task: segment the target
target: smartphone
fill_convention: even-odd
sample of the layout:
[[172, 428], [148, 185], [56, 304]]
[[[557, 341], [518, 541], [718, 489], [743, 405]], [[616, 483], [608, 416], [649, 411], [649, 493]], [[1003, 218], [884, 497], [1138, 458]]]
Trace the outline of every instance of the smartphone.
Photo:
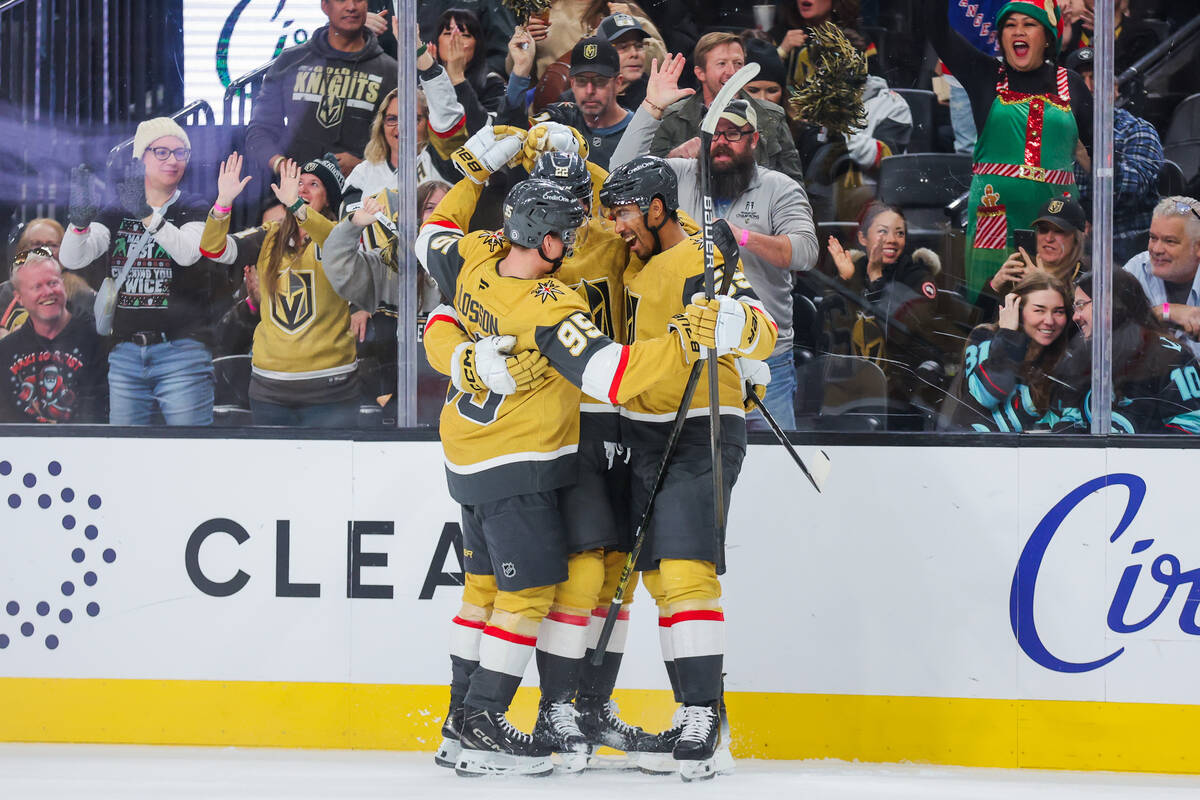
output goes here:
[[1035, 231], [1031, 229], [1017, 229], [1013, 231], [1014, 246], [1017, 248], [1023, 248], [1031, 258], [1035, 258], [1037, 254], [1037, 244]]

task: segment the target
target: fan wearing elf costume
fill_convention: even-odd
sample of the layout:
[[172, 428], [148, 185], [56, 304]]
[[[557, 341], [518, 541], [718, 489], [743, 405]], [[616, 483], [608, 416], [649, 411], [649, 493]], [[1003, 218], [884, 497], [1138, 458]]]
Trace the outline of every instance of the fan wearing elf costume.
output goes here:
[[970, 215], [966, 247], [966, 287], [969, 298], [979, 294], [1013, 249], [1012, 231], [1026, 227], [1047, 200], [1067, 194], [1079, 198], [1073, 172], [1077, 141], [1090, 151], [1092, 139], [1092, 97], [1080, 75], [1055, 65], [1064, 25], [1053, 0], [1015, 0], [1000, 7], [995, 18], [1003, 55], [999, 60], [983, 54], [949, 26], [945, 0], [923, 0], [925, 15], [930, 21], [930, 38], [938, 54], [967, 91], [978, 131], [969, 202]]

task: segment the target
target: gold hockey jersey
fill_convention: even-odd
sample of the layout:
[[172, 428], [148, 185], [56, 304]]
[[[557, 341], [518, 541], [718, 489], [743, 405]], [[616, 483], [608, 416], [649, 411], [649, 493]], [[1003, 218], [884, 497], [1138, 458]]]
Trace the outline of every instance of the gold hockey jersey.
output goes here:
[[417, 255], [441, 286], [453, 285], [456, 320], [435, 316], [430, 322], [430, 344], [447, 339], [433, 334], [435, 325], [459, 325], [473, 341], [492, 334], [516, 336], [515, 351], [536, 349], [545, 355], [554, 367], [547, 381], [531, 391], [504, 396], [487, 393], [472, 395], [449, 388], [439, 422], [451, 495], [460, 503], [473, 504], [515, 495], [554, 489], [575, 482], [577, 475], [576, 455], [579, 441], [581, 390], [616, 404], [656, 383], [686, 374], [687, 368], [678, 340], [664, 322], [656, 339], [648, 337], [633, 348], [612, 341], [591, 321], [590, 310], [579, 295], [553, 276], [532, 280], [501, 276], [497, 267], [511, 248], [500, 232], [478, 232], [464, 236], [453, 224], [443, 220], [425, 224], [416, 242]]
[[[624, 276], [626, 299], [627, 341], [635, 342], [645, 337], [658, 335], [672, 316], [682, 312], [694, 295], [704, 291], [704, 256], [702, 235], [696, 233], [653, 257], [643, 265], [634, 259]], [[644, 444], [658, 446], [665, 443], [687, 383], [687, 375], [657, 383], [624, 404], [620, 412], [622, 420], [622, 440], [633, 446]], [[719, 357], [721, 419], [727, 442], [745, 444], [743, 394], [734, 354]], [[758, 325], [759, 335], [747, 357], [764, 360], [771, 353], [777, 339], [776, 325], [764, 309], [738, 266], [728, 294], [752, 307], [752, 317], [746, 323]], [[707, 441], [709, 434], [706, 420], [708, 413], [707, 368], [705, 363], [699, 386], [692, 399], [682, 436], [684, 441]], [[720, 249], [714, 248], [715, 279], [719, 288], [724, 268], [724, 260]]]

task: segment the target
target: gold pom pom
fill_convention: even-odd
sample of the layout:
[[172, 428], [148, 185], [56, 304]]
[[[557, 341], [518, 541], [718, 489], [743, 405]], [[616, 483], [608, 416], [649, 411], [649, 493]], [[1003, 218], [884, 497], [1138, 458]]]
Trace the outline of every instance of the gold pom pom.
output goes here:
[[808, 80], [801, 86], [792, 88], [786, 105], [789, 116], [843, 135], [867, 124], [862, 98], [867, 75], [867, 61], [865, 55], [857, 50], [837, 26], [828, 21], [810, 31], [806, 48], [813, 70]]

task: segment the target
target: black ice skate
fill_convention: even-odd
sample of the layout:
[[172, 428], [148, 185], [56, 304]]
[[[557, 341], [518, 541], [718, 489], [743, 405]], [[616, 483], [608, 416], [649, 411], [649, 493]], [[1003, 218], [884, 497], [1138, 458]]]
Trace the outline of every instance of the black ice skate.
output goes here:
[[435, 755], [435, 762], [438, 766], [453, 769], [458, 759], [461, 749], [460, 739], [463, 721], [463, 706], [451, 707], [441, 728], [443, 739]]
[[591, 749], [587, 739], [580, 729], [578, 712], [572, 703], [553, 703], [543, 700], [540, 705], [537, 719], [533, 732], [533, 741], [535, 745], [557, 753], [559, 757], [558, 767], [561, 772], [577, 772], [586, 768]]
[[609, 698], [589, 697], [582, 697], [577, 700], [576, 705], [579, 712], [579, 726], [593, 750], [603, 746], [627, 753], [626, 760], [614, 766], [637, 767], [640, 752], [655, 745], [657, 737], [637, 726], [631, 725], [620, 718], [617, 704]]
[[466, 777], [507, 774], [537, 776], [549, 775], [553, 771], [550, 750], [535, 744], [531, 736], [518, 730], [510, 724], [503, 713], [467, 708], [464, 713], [461, 737], [462, 748], [455, 766], [458, 775]]
[[681, 721], [683, 705], [676, 710], [672, 720], [672, 727], [648, 738], [639, 744], [636, 766], [645, 774], [675, 774], [678, 770], [678, 764], [675, 760], [673, 753], [683, 729]]
[[717, 771], [715, 757], [720, 736], [720, 726], [719, 701], [706, 705], [686, 705], [682, 707], [679, 720], [682, 728], [672, 754], [678, 763], [680, 777], [686, 782], [713, 778]]

